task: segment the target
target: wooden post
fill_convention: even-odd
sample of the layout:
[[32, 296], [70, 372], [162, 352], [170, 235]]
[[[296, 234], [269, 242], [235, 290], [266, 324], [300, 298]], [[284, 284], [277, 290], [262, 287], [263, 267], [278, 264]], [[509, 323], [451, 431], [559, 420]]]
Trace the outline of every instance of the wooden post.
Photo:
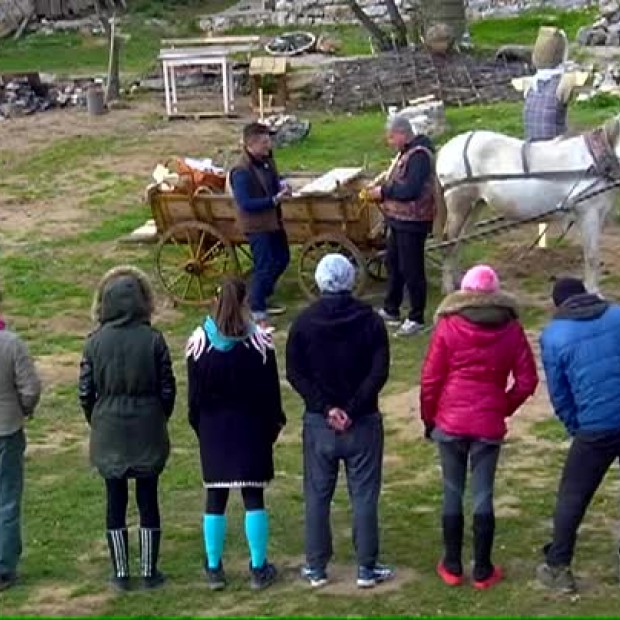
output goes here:
[[261, 122], [264, 120], [264, 92], [262, 86], [260, 86], [258, 91], [259, 107], [259, 118]]
[[545, 223], [540, 223], [538, 227], [539, 239], [538, 247], [543, 249], [547, 249], [547, 229], [548, 225]]
[[119, 99], [120, 95], [120, 55], [121, 39], [116, 34], [116, 20], [114, 15], [110, 20], [110, 29], [109, 34], [110, 40], [109, 59], [105, 98], [106, 104], [111, 101]]

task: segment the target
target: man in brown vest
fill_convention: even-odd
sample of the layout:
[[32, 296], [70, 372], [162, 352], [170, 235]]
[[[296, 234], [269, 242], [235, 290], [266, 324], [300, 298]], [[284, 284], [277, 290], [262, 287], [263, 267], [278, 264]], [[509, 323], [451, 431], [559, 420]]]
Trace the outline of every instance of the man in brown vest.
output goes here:
[[243, 133], [244, 151], [239, 161], [230, 174], [230, 183], [237, 208], [238, 222], [249, 243], [254, 263], [249, 298], [253, 318], [259, 326], [265, 329], [271, 329], [268, 322], [268, 314], [282, 314], [285, 308], [267, 308], [267, 300], [274, 292], [276, 283], [288, 266], [290, 259], [288, 242], [282, 221], [281, 202], [284, 197], [290, 194], [290, 188], [280, 179], [272, 155], [272, 143], [268, 127], [258, 123], [251, 123], [245, 127]]
[[[387, 137], [390, 145], [400, 152], [397, 164], [393, 166], [386, 183], [371, 190], [371, 197], [380, 202], [389, 228], [387, 247], [388, 289], [383, 308], [378, 312], [388, 324], [400, 324], [397, 335], [410, 337], [424, 328], [427, 291], [427, 284], [425, 270], [425, 241], [431, 231], [435, 212], [434, 189], [434, 146], [426, 135], [416, 135], [409, 120], [403, 117], [396, 116], [389, 120]], [[401, 324], [400, 309], [403, 300], [405, 286], [409, 295], [410, 309], [408, 317]]]

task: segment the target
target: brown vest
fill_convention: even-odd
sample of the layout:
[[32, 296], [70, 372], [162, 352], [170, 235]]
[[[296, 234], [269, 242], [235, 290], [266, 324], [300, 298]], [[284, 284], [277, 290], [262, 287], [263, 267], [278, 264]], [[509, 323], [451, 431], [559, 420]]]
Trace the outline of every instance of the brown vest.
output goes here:
[[432, 222], [435, 216], [435, 201], [434, 190], [435, 184], [434, 157], [430, 150], [421, 146], [417, 146], [403, 153], [389, 176], [388, 181], [404, 183], [408, 161], [417, 152], [425, 152], [431, 160], [431, 174], [428, 179], [421, 195], [417, 200], [409, 201], [386, 200], [382, 204], [382, 209], [387, 217], [395, 220], [421, 222]]
[[[236, 171], [241, 169], [249, 171], [252, 181], [252, 198], [268, 198], [274, 195], [269, 185], [269, 177], [278, 177], [278, 173], [273, 159], [266, 160], [265, 167], [262, 171], [245, 151], [239, 161], [230, 171], [230, 180]], [[236, 203], [237, 220], [240, 230], [245, 234], [276, 231], [282, 228], [281, 211], [280, 206], [253, 213], [244, 210]]]

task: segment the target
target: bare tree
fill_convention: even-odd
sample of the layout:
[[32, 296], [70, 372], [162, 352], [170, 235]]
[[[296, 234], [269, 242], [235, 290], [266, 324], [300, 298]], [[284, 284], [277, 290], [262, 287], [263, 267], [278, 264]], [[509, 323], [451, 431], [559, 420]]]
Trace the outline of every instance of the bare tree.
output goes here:
[[388, 15], [394, 30], [396, 47], [401, 48], [407, 47], [409, 42], [408, 37], [407, 26], [394, 0], [385, 0], [385, 4], [387, 9]]
[[99, 20], [109, 42], [109, 55], [108, 72], [106, 85], [105, 98], [106, 103], [119, 99], [120, 95], [120, 56], [122, 41], [116, 30], [117, 19], [116, 15], [119, 8], [126, 8], [125, 0], [94, 0], [94, 7]]
[[389, 36], [376, 24], [372, 18], [365, 13], [356, 0], [346, 0], [351, 10], [364, 27], [369, 33], [380, 51], [388, 51], [392, 49], [392, 43]]

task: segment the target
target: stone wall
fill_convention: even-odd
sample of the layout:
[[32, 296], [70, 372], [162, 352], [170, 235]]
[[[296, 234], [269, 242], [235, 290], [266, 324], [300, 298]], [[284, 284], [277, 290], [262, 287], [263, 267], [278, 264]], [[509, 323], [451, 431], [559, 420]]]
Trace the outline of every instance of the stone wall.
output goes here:
[[[355, 23], [355, 18], [344, 0], [274, 0], [272, 9], [265, 9], [263, 3], [250, 0], [244, 0], [231, 9], [220, 14], [203, 18], [199, 23], [203, 30], [212, 32], [221, 31], [237, 27], [292, 26], [319, 26], [332, 24]], [[468, 17], [472, 19], [491, 16], [511, 15], [529, 8], [548, 6], [565, 9], [580, 8], [592, 4], [596, 4], [596, 0], [466, 0]], [[368, 15], [380, 22], [387, 20], [387, 12], [383, 0], [359, 0], [360, 4]], [[418, 10], [419, 0], [395, 0], [405, 18], [413, 16]]]
[[456, 55], [445, 58], [434, 57], [422, 51], [404, 51], [399, 54], [389, 53], [363, 59], [346, 59], [335, 61], [322, 70], [315, 92], [322, 105], [329, 110], [352, 111], [380, 105], [387, 107], [391, 105], [402, 106], [412, 99], [432, 95], [446, 104], [462, 105], [489, 103], [522, 99], [522, 95], [513, 88], [511, 80], [531, 73], [531, 69], [527, 64], [519, 62], [508, 63], [494, 60], [487, 60], [465, 55]]

